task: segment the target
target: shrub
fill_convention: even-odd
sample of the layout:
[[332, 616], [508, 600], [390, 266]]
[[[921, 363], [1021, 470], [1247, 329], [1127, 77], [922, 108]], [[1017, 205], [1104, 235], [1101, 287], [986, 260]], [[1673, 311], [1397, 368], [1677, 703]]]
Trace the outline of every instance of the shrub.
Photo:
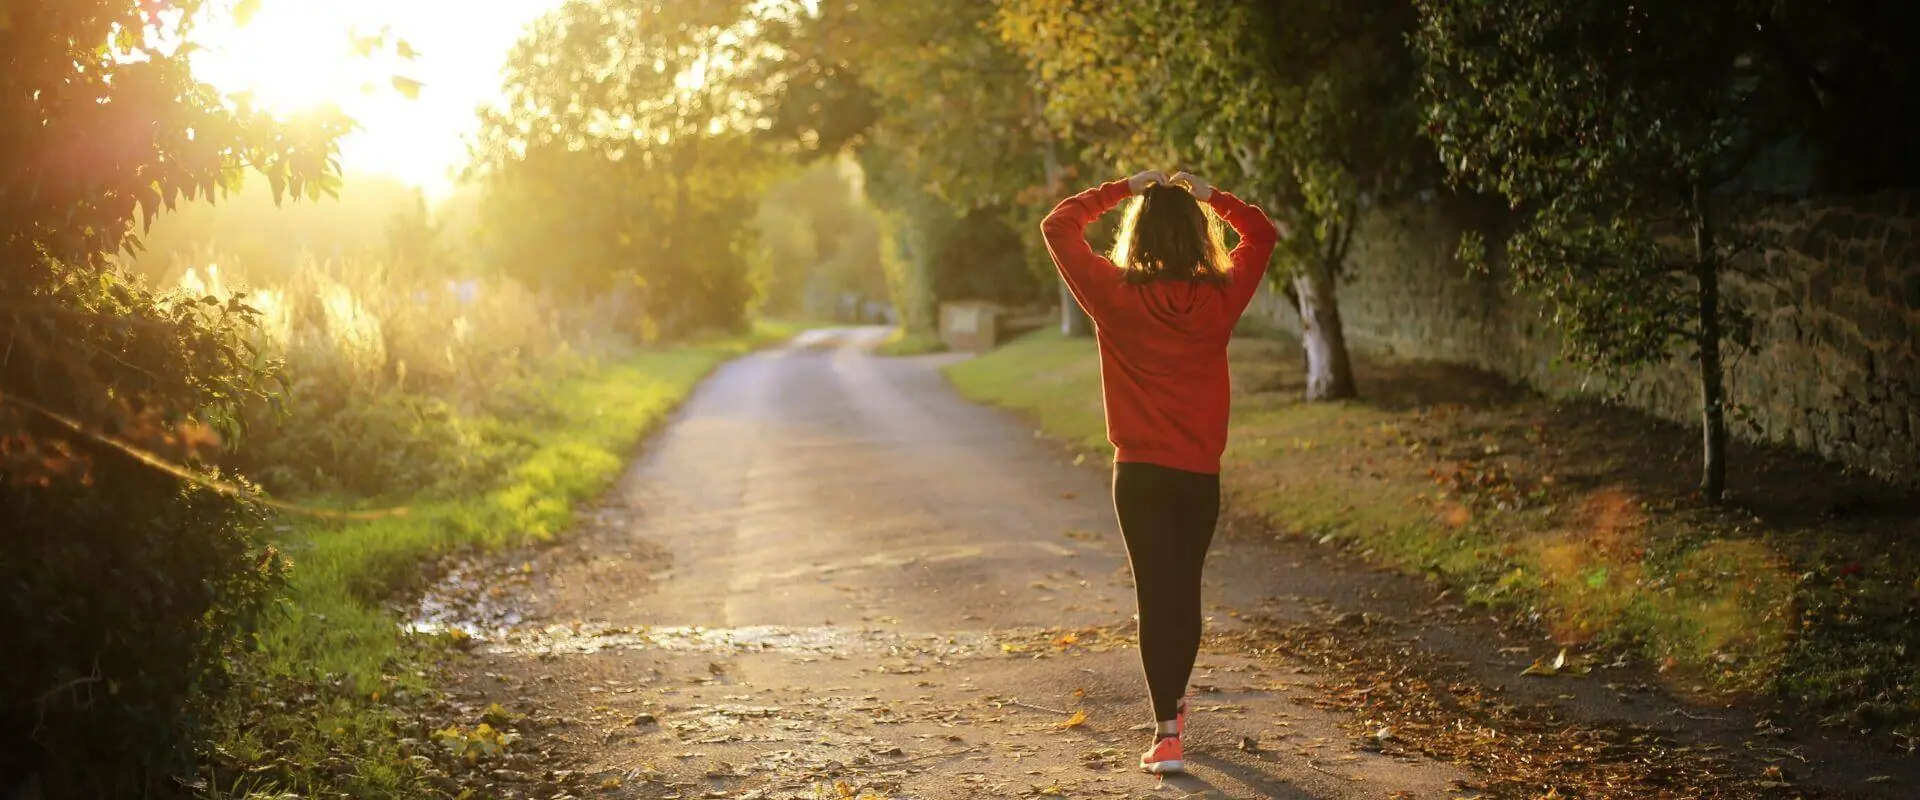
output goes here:
[[[544, 382], [576, 373], [585, 363], [575, 349], [608, 352], [594, 319], [563, 318], [543, 299], [506, 280], [396, 278], [379, 263], [311, 263], [295, 276], [249, 287], [263, 321], [250, 335], [257, 352], [283, 365], [281, 393], [245, 408], [249, 437], [237, 446], [230, 463], [278, 493], [301, 496], [328, 495], [352, 500], [443, 495], [476, 484], [532, 445], [490, 417], [517, 418], [535, 409], [533, 393]], [[234, 297], [251, 277], [245, 267], [187, 269], [180, 280], [183, 288], [217, 297]]]
[[[262, 517], [233, 496], [253, 488], [196, 465], [222, 438], [239, 432], [237, 410], [259, 394], [269, 372], [254, 362], [239, 334], [254, 316], [243, 300], [159, 295], [110, 271], [80, 270], [36, 282], [0, 284], [15, 347], [1, 372], [0, 517], [7, 520], [0, 556], [0, 624], [8, 632], [7, 669], [0, 676], [0, 789], [27, 775], [37, 776], [46, 797], [150, 796], [166, 785], [164, 777], [186, 765], [210, 704], [217, 699], [226, 663], [284, 570], [279, 556], [257, 545]], [[167, 465], [173, 475], [128, 454], [128, 448]]]
[[185, 771], [226, 676], [226, 663], [284, 573], [285, 563], [274, 551], [257, 546], [261, 514], [228, 496], [197, 487], [182, 489], [178, 480], [126, 459], [103, 456], [94, 469], [110, 490], [70, 483], [44, 488], [0, 485], [0, 510], [13, 530], [0, 552], [0, 622], [9, 632], [8, 668], [0, 678], [0, 774], [39, 773], [48, 797], [148, 796], [165, 787], [165, 776]]

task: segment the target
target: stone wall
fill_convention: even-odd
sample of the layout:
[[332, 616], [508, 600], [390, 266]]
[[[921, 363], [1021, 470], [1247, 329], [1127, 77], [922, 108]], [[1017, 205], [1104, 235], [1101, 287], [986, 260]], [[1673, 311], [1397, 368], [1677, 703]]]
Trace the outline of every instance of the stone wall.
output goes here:
[[[1792, 445], [1905, 482], [1920, 481], [1920, 242], [1920, 199], [1903, 192], [1782, 204], [1756, 209], [1747, 219], [1766, 245], [1738, 263], [1750, 275], [1728, 274], [1726, 295], [1754, 312], [1755, 350], [1731, 359], [1728, 385], [1732, 401], [1751, 408], [1757, 429], [1737, 425], [1736, 436]], [[1648, 369], [1619, 386], [1557, 362], [1558, 338], [1532, 302], [1510, 295], [1499, 276], [1471, 275], [1452, 257], [1461, 229], [1470, 223], [1486, 229], [1491, 218], [1439, 201], [1376, 210], [1367, 217], [1355, 244], [1351, 273], [1340, 289], [1341, 309], [1350, 342], [1360, 350], [1472, 364], [1527, 383], [1551, 394], [1608, 393], [1661, 417], [1698, 424], [1698, 370], [1684, 359]], [[1277, 325], [1297, 331], [1297, 318], [1281, 299], [1264, 298], [1260, 308]]]

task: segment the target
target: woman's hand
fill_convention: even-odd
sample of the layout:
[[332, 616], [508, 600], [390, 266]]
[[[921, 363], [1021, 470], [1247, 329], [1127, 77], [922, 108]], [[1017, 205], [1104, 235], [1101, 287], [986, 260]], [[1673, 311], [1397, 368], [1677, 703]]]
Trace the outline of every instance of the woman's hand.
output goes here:
[[1203, 178], [1188, 172], [1182, 171], [1175, 173], [1168, 181], [1175, 184], [1185, 184], [1196, 199], [1204, 202], [1209, 199], [1213, 191], [1212, 185]]
[[1152, 185], [1156, 183], [1166, 184], [1170, 178], [1161, 170], [1146, 170], [1131, 176], [1128, 180], [1128, 185], [1132, 194], [1139, 195]]

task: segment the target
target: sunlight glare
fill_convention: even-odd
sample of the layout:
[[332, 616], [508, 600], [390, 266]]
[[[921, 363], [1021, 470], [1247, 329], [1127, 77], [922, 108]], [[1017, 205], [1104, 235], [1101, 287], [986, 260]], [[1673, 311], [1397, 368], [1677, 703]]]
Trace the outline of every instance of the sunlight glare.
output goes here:
[[[464, 138], [477, 126], [476, 108], [499, 98], [501, 69], [508, 53], [528, 23], [559, 4], [559, 0], [265, 0], [244, 27], [227, 14], [217, 13], [206, 19], [193, 38], [204, 49], [194, 55], [195, 74], [225, 92], [249, 92], [259, 106], [279, 116], [336, 104], [361, 126], [342, 142], [342, 159], [346, 172], [390, 175], [422, 188], [432, 197], [444, 197], [452, 188], [451, 174], [466, 158]], [[373, 36], [385, 29], [392, 33], [386, 49], [366, 57], [355, 50], [354, 36]], [[392, 86], [396, 76], [422, 83], [418, 98], [405, 97]], [[400, 58], [393, 46], [403, 39], [419, 54], [413, 59]]]
[[195, 64], [196, 72], [226, 91], [250, 93], [260, 106], [280, 114], [331, 104], [347, 107], [368, 80], [368, 59], [359, 58], [351, 49], [347, 31], [355, 24], [350, 3], [281, 1], [265, 5], [243, 28], [228, 18], [219, 18], [198, 37], [207, 49]]

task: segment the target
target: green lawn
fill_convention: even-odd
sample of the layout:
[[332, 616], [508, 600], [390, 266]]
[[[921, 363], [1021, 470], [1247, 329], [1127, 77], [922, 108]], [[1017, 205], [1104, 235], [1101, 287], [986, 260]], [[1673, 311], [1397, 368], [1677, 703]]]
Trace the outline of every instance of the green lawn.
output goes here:
[[876, 349], [876, 353], [883, 356], [906, 356], [940, 352], [946, 349], [945, 343], [933, 335], [909, 332], [904, 328], [897, 328]]

